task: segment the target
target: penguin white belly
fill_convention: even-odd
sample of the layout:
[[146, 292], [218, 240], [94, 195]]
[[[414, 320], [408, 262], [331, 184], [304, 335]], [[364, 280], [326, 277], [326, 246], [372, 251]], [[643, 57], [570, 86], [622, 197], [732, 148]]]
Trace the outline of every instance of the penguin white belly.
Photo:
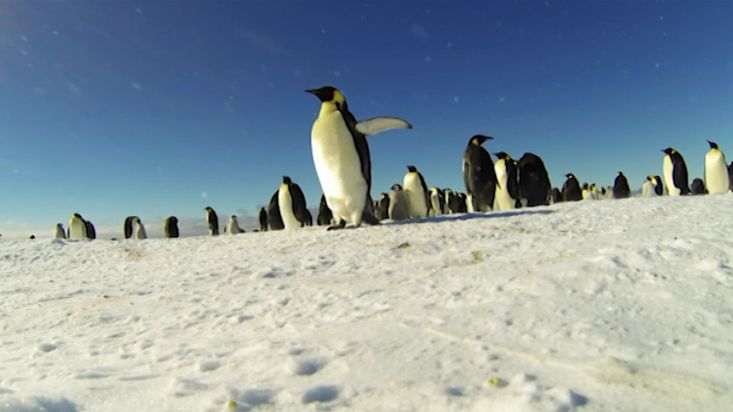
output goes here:
[[284, 223], [285, 229], [296, 229], [301, 227], [300, 223], [295, 216], [293, 212], [293, 202], [287, 185], [284, 184], [280, 186], [278, 194], [278, 204], [283, 223]]
[[410, 218], [422, 218], [427, 217], [428, 211], [427, 209], [426, 198], [420, 179], [416, 173], [408, 173], [403, 180], [403, 184], [404, 190], [407, 196], [407, 202]]
[[512, 210], [515, 206], [515, 200], [509, 195], [507, 183], [508, 181], [508, 176], [506, 172], [505, 159], [499, 159], [494, 166], [497, 177], [498, 187], [496, 188], [493, 209], [498, 211], [505, 210]]
[[728, 192], [729, 184], [729, 179], [727, 166], [725, 158], [721, 152], [716, 150], [710, 150], [705, 157], [705, 185], [709, 194], [720, 194]]
[[430, 213], [431, 216], [437, 216], [442, 214], [442, 211], [440, 205], [440, 201], [439, 194], [436, 190], [436, 192], [431, 192], [430, 195], [431, 208]]
[[228, 222], [227, 229], [227, 233], [231, 235], [239, 234], [241, 231], [238, 225], [238, 224], [237, 220], [230, 218]]
[[56, 226], [54, 238], [57, 239], [65, 239], [66, 237], [66, 236], [62, 227]]
[[671, 159], [669, 155], [665, 155], [663, 162], [663, 174], [665, 187], [667, 192], [669, 196], [680, 196], [681, 190], [674, 186], [673, 171], [673, 165]]
[[475, 212], [473, 204], [473, 197], [471, 194], [467, 194], [466, 201], [466, 209], [468, 213], [472, 213]]
[[367, 183], [361, 171], [361, 161], [352, 137], [340, 112], [322, 113], [314, 123], [311, 137], [312, 151], [315, 167], [326, 201], [336, 220], [343, 220], [357, 226], [361, 224], [363, 212], [366, 204], [367, 188]]
[[83, 221], [79, 219], [72, 219], [69, 224], [69, 239], [86, 239], [86, 227]]
[[145, 239], [147, 238], [146, 231], [144, 227], [141, 223], [136, 224], [135, 233], [135, 238], [140, 240]]
[[641, 197], [647, 198], [654, 197], [656, 196], [655, 187], [651, 182], [647, 180], [643, 184], [641, 190]]

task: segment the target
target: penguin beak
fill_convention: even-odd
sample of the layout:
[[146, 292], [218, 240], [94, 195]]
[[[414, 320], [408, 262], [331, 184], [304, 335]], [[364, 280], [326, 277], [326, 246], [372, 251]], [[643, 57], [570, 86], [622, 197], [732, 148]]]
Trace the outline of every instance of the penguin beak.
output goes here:
[[327, 96], [324, 90], [324, 88], [319, 88], [317, 89], [308, 89], [304, 91], [311, 94], [312, 94], [319, 98], [320, 102], [325, 102], [331, 100], [331, 97]]

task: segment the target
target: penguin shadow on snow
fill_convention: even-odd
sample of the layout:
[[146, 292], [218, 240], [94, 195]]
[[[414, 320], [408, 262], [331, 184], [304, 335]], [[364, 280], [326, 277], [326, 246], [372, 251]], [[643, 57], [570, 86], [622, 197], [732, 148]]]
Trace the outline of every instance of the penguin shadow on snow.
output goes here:
[[433, 216], [424, 218], [398, 221], [385, 222], [383, 224], [387, 226], [429, 223], [435, 223], [447, 221], [464, 221], [478, 219], [486, 219], [503, 218], [527, 215], [547, 215], [555, 212], [551, 210], [523, 210], [519, 210], [492, 212], [480, 212], [460, 214]]

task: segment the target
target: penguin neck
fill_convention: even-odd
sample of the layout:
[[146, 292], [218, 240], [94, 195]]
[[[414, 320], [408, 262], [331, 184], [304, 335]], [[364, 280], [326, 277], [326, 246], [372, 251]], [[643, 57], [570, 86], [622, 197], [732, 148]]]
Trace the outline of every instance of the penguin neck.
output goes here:
[[338, 111], [338, 109], [335, 103], [331, 101], [327, 102], [323, 102], [321, 105], [320, 111], [319, 113], [319, 117], [324, 117]]

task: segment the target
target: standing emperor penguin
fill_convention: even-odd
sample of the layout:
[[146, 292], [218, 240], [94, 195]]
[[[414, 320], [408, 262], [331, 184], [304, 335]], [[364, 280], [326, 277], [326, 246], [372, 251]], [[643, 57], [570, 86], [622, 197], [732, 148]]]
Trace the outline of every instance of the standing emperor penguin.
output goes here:
[[291, 178], [287, 176], [283, 176], [283, 181], [278, 190], [278, 206], [285, 229], [294, 229], [302, 227], [306, 225], [308, 221], [308, 217], [306, 201], [303, 193], [299, 186], [292, 182]]
[[380, 221], [384, 220], [389, 219], [389, 215], [390, 199], [389, 194], [385, 193], [381, 193], [380, 197], [377, 202], [375, 209], [375, 217]]
[[503, 152], [494, 153], [498, 159], [494, 167], [498, 185], [496, 189], [496, 194], [493, 206], [494, 210], [511, 210], [515, 208], [519, 197], [518, 174], [516, 163], [507, 153]]
[[333, 215], [327, 204], [326, 200], [325, 195], [322, 195], [320, 200], [318, 217], [317, 218], [317, 224], [320, 226], [327, 226], [332, 225]]
[[703, 195], [707, 193], [703, 180], [699, 178], [695, 178], [692, 182], [691, 187], [691, 194], [694, 195]]
[[66, 235], [65, 230], [62, 223], [58, 223], [55, 228], [55, 232], [54, 237], [56, 239], [66, 239]]
[[138, 240], [147, 239], [147, 236], [146, 231], [139, 217], [135, 216], [132, 220], [133, 230], [133, 235], [135, 239], [140, 239]]
[[165, 219], [164, 226], [164, 238], [178, 238], [179, 236], [178, 219], [174, 216], [170, 216]]
[[662, 150], [665, 154], [663, 161], [663, 166], [664, 184], [667, 189], [667, 193], [671, 196], [687, 195], [690, 193], [689, 184], [688, 173], [685, 161], [681, 154], [672, 148], [667, 148]]
[[68, 226], [68, 238], [74, 240], [83, 239], [87, 239], [87, 227], [85, 221], [79, 213], [74, 213], [71, 217]]
[[542, 159], [538, 155], [528, 152], [521, 157], [517, 163], [519, 171], [519, 195], [522, 204], [528, 207], [532, 207], [550, 204], [551, 190], [551, 184], [547, 170]]
[[244, 233], [245, 231], [239, 227], [238, 222], [236, 215], [231, 215], [228, 220], [226, 228], [226, 232], [230, 235], [235, 235], [240, 233]]
[[439, 188], [433, 187], [429, 189], [430, 211], [430, 216], [437, 216], [441, 215], [445, 213], [445, 206], [444, 197], [442, 192]]
[[613, 189], [613, 197], [617, 199], [630, 198], [630, 189], [627, 178], [623, 174], [620, 170], [617, 176], [615, 179]]
[[483, 212], [491, 210], [494, 204], [495, 193], [497, 184], [497, 177], [494, 169], [494, 165], [489, 152], [481, 146], [486, 140], [493, 140], [493, 137], [477, 134], [470, 138], [464, 153], [462, 168], [466, 192], [471, 204], [468, 210], [479, 212]]
[[641, 197], [647, 198], [652, 197], [661, 196], [663, 192], [662, 191], [656, 176], [647, 176], [642, 186], [641, 191]]
[[729, 189], [730, 183], [728, 172], [727, 164], [724, 153], [721, 151], [716, 143], [708, 140], [710, 149], [705, 155], [704, 178], [705, 187], [706, 187], [709, 194], [718, 194], [727, 193]]
[[205, 209], [206, 214], [205, 215], [207, 223], [210, 236], [219, 236], [219, 220], [217, 214], [212, 207], [208, 206]]
[[321, 105], [318, 116], [313, 125], [311, 135], [312, 154], [317, 174], [328, 205], [332, 212], [337, 223], [328, 229], [343, 229], [347, 223], [357, 227], [364, 221], [369, 224], [379, 224], [378, 220], [371, 214], [372, 204], [370, 195], [371, 185], [371, 161], [366, 137], [393, 128], [411, 128], [410, 124], [401, 119], [390, 117], [378, 117], [357, 122], [355, 116], [350, 112], [344, 96], [339, 90], [329, 85], [318, 89], [306, 90], [320, 99]]
[[394, 221], [406, 220], [410, 218], [407, 196], [401, 185], [395, 183], [390, 190], [389, 197], [388, 218]]
[[563, 185], [562, 190], [562, 197], [564, 202], [573, 201], [578, 201], [583, 200], [582, 192], [578, 181], [576, 177], [571, 172], [565, 175], [567, 179]]
[[135, 216], [127, 216], [124, 222], [123, 228], [124, 238], [127, 239], [131, 238], [133, 234], [133, 228], [132, 221], [134, 217]]
[[261, 207], [261, 208], [258, 215], [259, 226], [259, 230], [262, 232], [266, 232], [268, 229], [268, 216], [265, 207]]
[[407, 202], [409, 213], [411, 219], [427, 217], [430, 211], [430, 205], [428, 188], [422, 175], [414, 165], [407, 165], [408, 170], [403, 179], [403, 188], [406, 195]]

